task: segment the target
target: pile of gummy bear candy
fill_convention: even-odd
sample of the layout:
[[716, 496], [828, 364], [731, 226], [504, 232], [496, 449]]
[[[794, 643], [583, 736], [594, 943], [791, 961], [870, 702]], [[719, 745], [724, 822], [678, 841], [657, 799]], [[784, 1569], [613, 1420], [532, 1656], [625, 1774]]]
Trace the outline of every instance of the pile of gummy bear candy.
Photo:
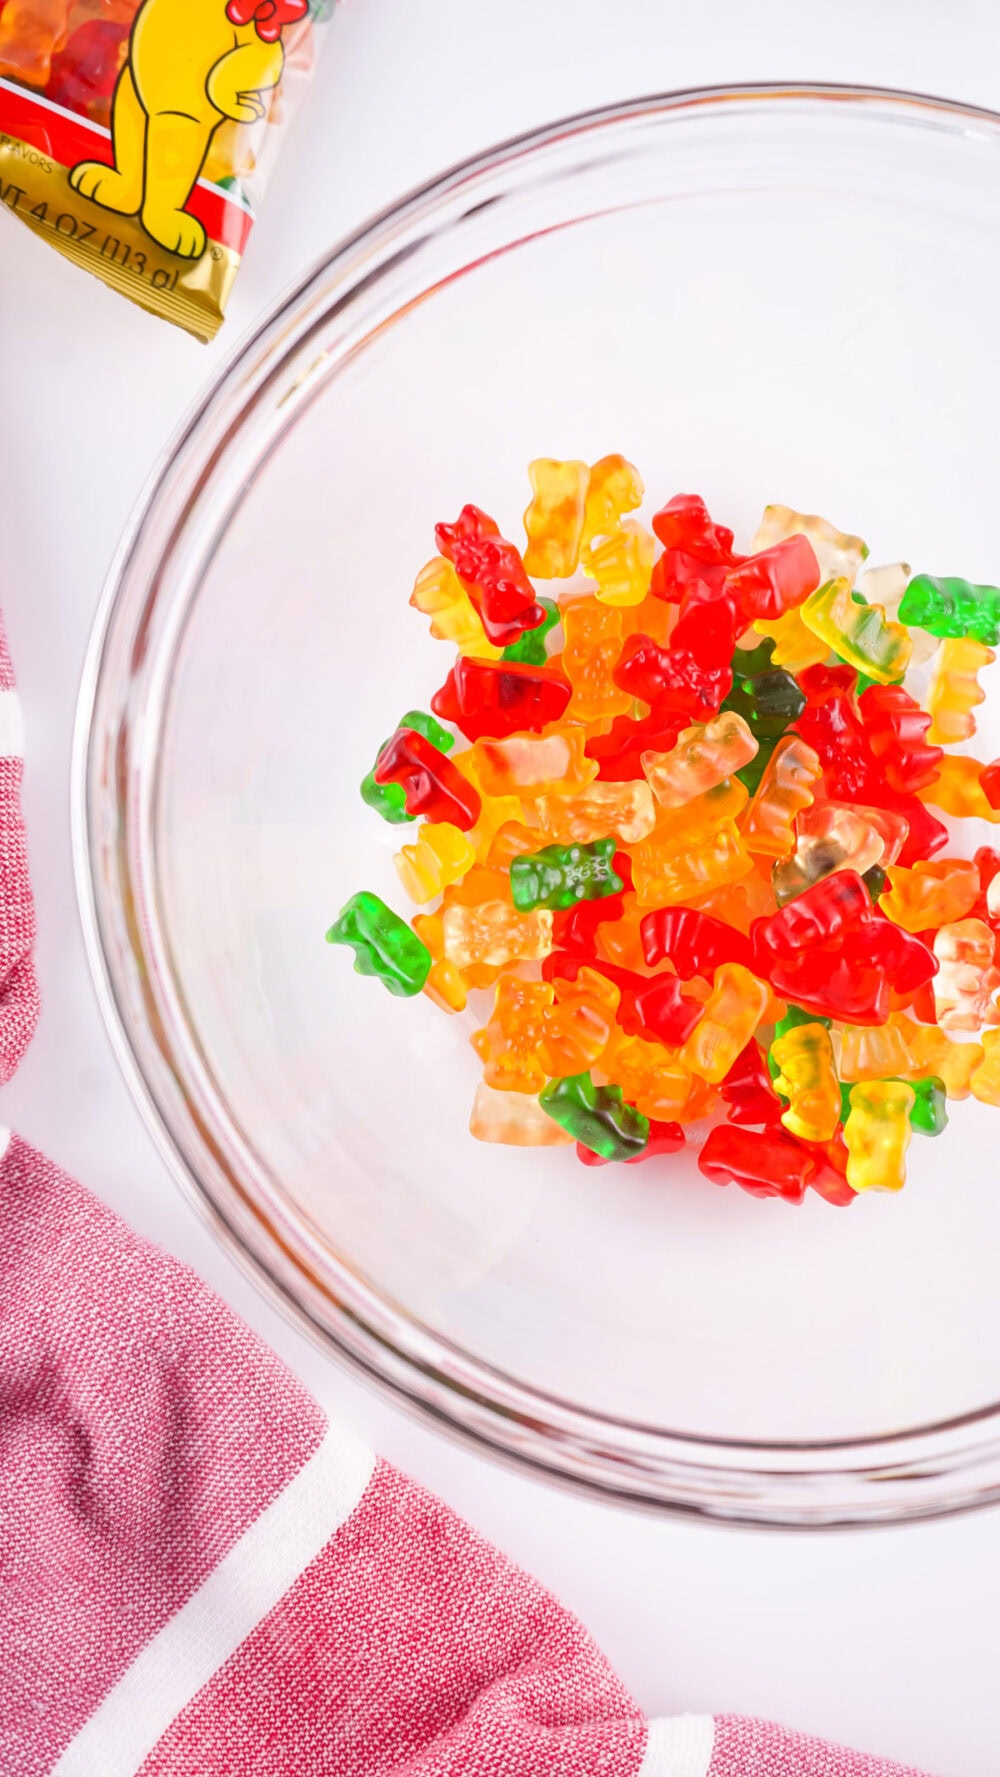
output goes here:
[[[980, 675], [1000, 637], [1000, 589], [912, 573], [906, 563], [862, 571], [867, 545], [818, 518], [770, 505], [746, 557], [695, 495], [672, 498], [645, 527], [633, 518], [644, 492], [636, 469], [616, 454], [595, 463], [534, 461], [523, 554], [476, 505], [435, 529], [439, 554], [419, 572], [410, 602], [458, 654], [428, 713], [407, 712], [360, 787], [364, 800], [389, 823], [424, 820], [394, 859], [405, 891], [426, 910], [407, 923], [370, 891], [354, 895], [327, 935], [397, 996], [424, 994], [450, 1014], [464, 1010], [470, 990], [493, 989], [492, 1013], [471, 1041], [484, 1066], [469, 1125], [478, 1140], [534, 1147], [574, 1142], [583, 1163], [636, 1162], [682, 1149], [691, 1126], [716, 1116], [699, 1148], [701, 1173], [759, 1196], [801, 1202], [809, 1188], [842, 1207], [863, 1190], [901, 1188], [911, 1133], [940, 1134], [949, 1098], [1000, 1104], [999, 852], [982, 845], [971, 859], [939, 856], [950, 836], [934, 809], [960, 819], [1000, 820], [1000, 765], [944, 750], [974, 734]], [[574, 578], [558, 602], [539, 596], [532, 582]], [[927, 687], [923, 704], [903, 682], [911, 668]]]

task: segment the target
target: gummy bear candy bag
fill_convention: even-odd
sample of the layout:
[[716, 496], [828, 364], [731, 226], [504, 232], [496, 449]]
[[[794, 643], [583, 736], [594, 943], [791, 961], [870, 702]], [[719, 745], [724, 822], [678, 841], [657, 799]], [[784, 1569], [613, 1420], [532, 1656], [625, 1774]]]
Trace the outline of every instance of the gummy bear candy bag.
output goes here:
[[333, 11], [333, 0], [0, 0], [0, 207], [10, 210], [64, 254], [139, 304], [207, 341], [220, 327], [279, 133], [314, 62], [316, 29]]

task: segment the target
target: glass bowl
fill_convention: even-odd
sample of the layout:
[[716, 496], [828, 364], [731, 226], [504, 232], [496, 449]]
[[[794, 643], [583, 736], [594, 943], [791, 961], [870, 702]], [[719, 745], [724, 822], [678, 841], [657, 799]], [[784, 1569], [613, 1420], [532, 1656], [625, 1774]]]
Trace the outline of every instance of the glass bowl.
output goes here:
[[[986, 1502], [1000, 1493], [1000, 1204], [995, 1123], [977, 1103], [958, 1106], [943, 1140], [915, 1140], [904, 1194], [866, 1197], [844, 1215], [814, 1198], [797, 1211], [707, 1183], [690, 1156], [646, 1169], [581, 1169], [570, 1150], [520, 1151], [476, 1144], [466, 1131], [478, 1065], [468, 1041], [479, 1011], [449, 1019], [424, 1000], [397, 1002], [323, 941], [346, 896], [368, 886], [404, 907], [391, 859], [400, 837], [362, 805], [357, 785], [402, 710], [427, 703], [451, 659], [407, 601], [415, 572], [433, 551], [432, 524], [473, 499], [518, 536], [529, 458], [623, 452], [641, 467], [653, 505], [679, 490], [699, 491], [745, 546], [767, 501], [820, 512], [870, 540], [873, 559], [996, 581], [1000, 117], [883, 90], [771, 87], [673, 94], [592, 113], [498, 148], [407, 198], [330, 254], [237, 352], [163, 460], [114, 565], [86, 670], [78, 735], [75, 854], [90, 953], [111, 1031], [147, 1115], [179, 1174], [256, 1277], [330, 1348], [410, 1404], [494, 1453], [618, 1499], [728, 1520], [810, 1526], [906, 1519]], [[986, 713], [980, 757], [1000, 752], [995, 714]]]

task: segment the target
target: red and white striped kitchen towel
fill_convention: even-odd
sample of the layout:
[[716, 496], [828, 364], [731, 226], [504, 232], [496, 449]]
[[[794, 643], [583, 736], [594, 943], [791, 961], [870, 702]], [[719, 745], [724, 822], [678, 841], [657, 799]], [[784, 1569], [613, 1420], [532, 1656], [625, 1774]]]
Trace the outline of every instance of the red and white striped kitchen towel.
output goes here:
[[[0, 1777], [574, 1777], [907, 1777], [902, 1769], [763, 1724], [724, 1716], [646, 1721], [582, 1628], [552, 1597], [440, 1503], [325, 1420], [317, 1405], [271, 1354], [188, 1269], [132, 1234], [109, 1210], [18, 1137], [0, 1130]], [[20, 725], [7, 652], [0, 633], [0, 1078], [9, 1077], [34, 1027], [33, 918], [19, 805]]]
[[581, 1626], [541, 1587], [427, 1493], [334, 1426], [267, 1348], [185, 1267], [132, 1234], [108, 1209], [14, 1135], [0, 1164], [0, 1771], [13, 1777], [460, 1777], [904, 1777], [901, 1769], [754, 1721], [691, 1716], [648, 1723]]
[[39, 1006], [33, 959], [35, 916], [28, 871], [26, 841], [20, 806], [20, 791], [23, 769], [23, 746], [21, 710], [3, 624], [0, 618], [0, 1083], [11, 1079], [37, 1023]]

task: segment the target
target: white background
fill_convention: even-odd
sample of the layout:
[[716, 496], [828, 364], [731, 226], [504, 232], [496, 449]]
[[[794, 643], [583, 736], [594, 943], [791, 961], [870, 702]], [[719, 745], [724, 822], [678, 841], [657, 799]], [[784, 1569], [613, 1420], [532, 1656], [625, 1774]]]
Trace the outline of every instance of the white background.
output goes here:
[[317, 80], [284, 148], [220, 341], [207, 350], [133, 309], [0, 215], [0, 594], [25, 705], [28, 759], [25, 794], [40, 929], [38, 961], [45, 1008], [33, 1049], [0, 1103], [0, 1116], [85, 1181], [139, 1229], [191, 1263], [283, 1356], [337, 1417], [438, 1492], [559, 1593], [587, 1623], [648, 1713], [737, 1711], [762, 1714], [954, 1777], [995, 1777], [1000, 1513], [894, 1532], [797, 1536], [710, 1530], [623, 1513], [495, 1469], [405, 1417], [331, 1365], [265, 1305], [196, 1219], [165, 1171], [117, 1072], [86, 971], [72, 884], [68, 810], [71, 725], [86, 640], [107, 563], [145, 477], [191, 400], [253, 319], [309, 261], [368, 214], [452, 161], [505, 136], [589, 105], [671, 87], [744, 79], [813, 78], [892, 84], [1000, 107], [1000, 17], [995, 0], [686, 0], [348, 0], [329, 36]]

